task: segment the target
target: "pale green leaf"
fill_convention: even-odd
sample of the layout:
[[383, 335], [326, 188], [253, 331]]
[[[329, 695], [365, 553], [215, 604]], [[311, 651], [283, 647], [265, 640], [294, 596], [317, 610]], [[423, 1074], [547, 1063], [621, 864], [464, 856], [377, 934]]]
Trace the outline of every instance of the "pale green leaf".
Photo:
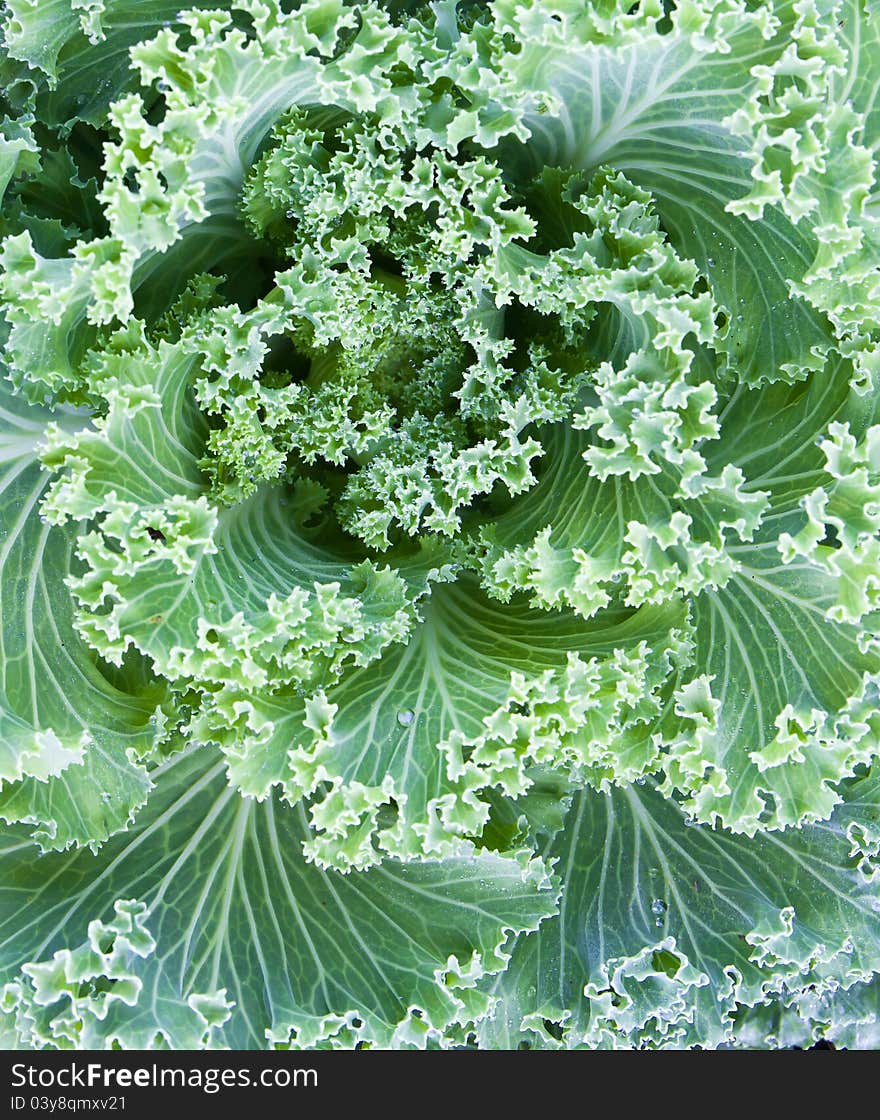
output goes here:
[[[148, 930], [156, 950], [141, 942], [140, 955], [128, 955], [125, 972], [135, 980], [134, 998], [108, 1001], [106, 1018], [99, 1021], [86, 992], [84, 1023], [73, 1045], [145, 1048], [159, 1043], [192, 1044], [201, 995], [233, 1007], [227, 1023], [216, 1014], [215, 1045], [260, 1049], [272, 1041], [293, 1046], [375, 1044], [425, 1045], [486, 1004], [473, 987], [479, 976], [503, 968], [505, 932], [530, 930], [555, 910], [556, 893], [540, 864], [486, 853], [403, 866], [394, 863], [343, 878], [306, 865], [300, 850], [309, 833], [303, 810], [242, 799], [230, 789], [212, 751], [196, 750], [177, 756], [154, 775], [157, 784], [148, 808], [125, 834], [111, 841], [99, 855], [52, 855], [35, 863], [31, 847], [12, 829], [3, 837], [0, 951], [4, 978], [21, 983], [21, 966], [83, 944], [90, 920], [112, 921], [116, 899], [137, 897], [147, 906], [135, 924]], [[68, 1031], [75, 1031], [76, 995], [60, 979], [47, 987], [51, 1013], [61, 1015]]]

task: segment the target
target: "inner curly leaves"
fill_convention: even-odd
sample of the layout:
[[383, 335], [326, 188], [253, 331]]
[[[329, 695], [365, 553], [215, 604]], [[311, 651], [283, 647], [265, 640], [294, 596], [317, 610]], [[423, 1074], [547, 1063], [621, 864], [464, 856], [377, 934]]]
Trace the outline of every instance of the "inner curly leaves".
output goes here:
[[[452, 158], [389, 128], [337, 112], [296, 110], [280, 121], [245, 183], [240, 204], [249, 229], [271, 250], [276, 266], [270, 290], [249, 310], [210, 306], [216, 285], [201, 279], [203, 310], [186, 329], [202, 357], [196, 395], [212, 426], [203, 467], [220, 502], [234, 505], [267, 481], [312, 479], [334, 506], [340, 525], [372, 549], [386, 550], [403, 537], [427, 533], [456, 536], [471, 505], [518, 494], [534, 485], [542, 449], [540, 426], [580, 416], [585, 427], [601, 397], [594, 384], [602, 359], [611, 357], [615, 378], [634, 350], [648, 346], [654, 358], [620, 376], [629, 387], [687, 378], [694, 354], [678, 345], [656, 348], [658, 286], [677, 304], [693, 349], [700, 330], [685, 319], [694, 308], [710, 323], [711, 299], [689, 295], [698, 280], [694, 265], [677, 259], [660, 231], [649, 196], [609, 170], [588, 176], [552, 170], [518, 190], [498, 166], [483, 156]], [[711, 425], [693, 436], [714, 435]]]

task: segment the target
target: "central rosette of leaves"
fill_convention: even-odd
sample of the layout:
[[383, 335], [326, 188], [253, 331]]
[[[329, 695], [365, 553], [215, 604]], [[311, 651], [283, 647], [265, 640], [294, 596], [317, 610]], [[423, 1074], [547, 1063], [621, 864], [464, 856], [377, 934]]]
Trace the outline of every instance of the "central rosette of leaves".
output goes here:
[[[537, 244], [537, 222], [507, 187], [501, 169], [486, 158], [453, 157], [428, 147], [417, 151], [412, 138], [341, 113], [295, 111], [279, 124], [245, 182], [241, 204], [248, 224], [278, 261], [271, 290], [245, 317], [223, 309], [209, 312], [203, 356], [206, 374], [196, 393], [214, 426], [203, 466], [213, 478], [215, 494], [225, 503], [239, 501], [264, 481], [311, 478], [327, 493], [342, 527], [372, 549], [386, 550], [402, 537], [432, 532], [454, 537], [469, 506], [494, 490], [514, 496], [534, 484], [533, 462], [544, 452], [534, 436], [537, 425], [566, 418], [585, 383], [594, 308], [583, 292], [566, 299], [564, 255], [578, 230], [589, 227], [606, 257], [617, 248], [578, 207], [569, 185], [556, 175], [532, 187], [530, 206], [556, 205], [563, 250]], [[601, 180], [607, 191], [629, 190], [643, 224], [648, 197], [637, 197], [622, 180], [613, 187]], [[656, 221], [645, 232], [656, 242]], [[218, 326], [226, 344], [217, 351]]]

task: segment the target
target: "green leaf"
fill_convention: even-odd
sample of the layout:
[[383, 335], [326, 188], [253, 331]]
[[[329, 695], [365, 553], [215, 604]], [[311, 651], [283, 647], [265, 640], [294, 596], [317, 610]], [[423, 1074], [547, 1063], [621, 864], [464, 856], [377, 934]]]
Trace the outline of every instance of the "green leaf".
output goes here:
[[[545, 469], [538, 485], [480, 532], [480, 557], [486, 589], [505, 600], [518, 589], [530, 593], [535, 606], [552, 609], [568, 605], [587, 619], [619, 599], [630, 606], [675, 600], [708, 587], [723, 587], [738, 568], [736, 549], [753, 538], [768, 500], [764, 490], [744, 491], [742, 472], [729, 463], [715, 476], [704, 473], [701, 453], [685, 453], [683, 466], [651, 464], [652, 470], [645, 470], [628, 459], [626, 471], [614, 467], [603, 477], [605, 450], [597, 441], [560, 427], [545, 436]], [[649, 421], [634, 406], [646, 428]]]
[[872, 713], [880, 663], [872, 636], [872, 614], [880, 578], [874, 528], [877, 476], [873, 408], [850, 388], [852, 365], [837, 358], [804, 387], [774, 385], [737, 392], [721, 414], [717, 436], [700, 442], [700, 465], [690, 476], [668, 468], [631, 477], [596, 477], [595, 443], [566, 430], [546, 438], [545, 470], [538, 485], [480, 532], [484, 585], [503, 599], [520, 589], [529, 593], [535, 606], [553, 609], [569, 606], [597, 620], [613, 604], [690, 600], [694, 637], [693, 670], [678, 677], [677, 714], [668, 710], [656, 729], [665, 744], [666, 789], [684, 792], [698, 818], [746, 831], [826, 818], [836, 802], [834, 784], [877, 751], [877, 726]]
[[[304, 524], [315, 510], [312, 492], [265, 487], [249, 501], [221, 510], [206, 499], [207, 482], [199, 468], [206, 440], [205, 420], [195, 407], [192, 386], [198, 358], [186, 341], [152, 347], [136, 320], [96, 357], [90, 380], [107, 402], [107, 415], [75, 435], [53, 428], [43, 462], [61, 472], [43, 508], [55, 522], [77, 517], [99, 518], [95, 529], [79, 536], [78, 553], [86, 568], [71, 584], [82, 606], [79, 627], [100, 654], [117, 664], [132, 644], [165, 676], [210, 686], [237, 681], [245, 688], [260, 689], [309, 680], [347, 660], [365, 664], [389, 642], [403, 639], [413, 618], [407, 583], [396, 573], [367, 561], [354, 563], [346, 547], [324, 548]], [[416, 578], [412, 598], [424, 591], [424, 578]]]
[[[83, 120], [99, 128], [104, 123], [109, 103], [137, 85], [129, 57], [129, 48], [164, 27], [176, 22], [182, 6], [179, 0], [152, 0], [148, 6], [140, 0], [9, 0], [5, 10], [4, 37], [8, 55], [32, 67], [30, 78], [37, 88], [36, 107], [41, 121], [59, 127], [73, 120]], [[190, 0], [186, 7], [197, 9], [215, 6], [208, 0]]]
[[[3, 432], [0, 441], [0, 598], [3, 618], [0, 697], [0, 818], [36, 825], [34, 835], [44, 848], [63, 848], [71, 844], [98, 844], [124, 827], [146, 798], [152, 783], [138, 757], [147, 754], [162, 737], [164, 720], [158, 708], [166, 691], [132, 666], [111, 684], [74, 628], [73, 603], [64, 582], [71, 569], [75, 533], [49, 526], [39, 518], [39, 502], [48, 481], [35, 456], [49, 419], [71, 426], [83, 418], [27, 406], [3, 388], [0, 405]], [[128, 678], [129, 691], [118, 687]]]
[[[213, 751], [195, 750], [176, 756], [153, 775], [157, 784], [148, 808], [125, 834], [110, 841], [99, 855], [53, 855], [37, 861], [14, 829], [2, 837], [1, 974], [14, 984], [3, 1005], [27, 1009], [32, 1001], [27, 985], [39, 983], [40, 1021], [59, 1020], [44, 1036], [20, 1013], [32, 1045], [73, 1045], [88, 1048], [198, 1045], [207, 1032], [206, 1015], [212, 1013], [214, 1045], [259, 1049], [271, 1042], [294, 1046], [419, 1045], [437, 1041], [487, 1004], [474, 987], [479, 977], [503, 967], [505, 931], [529, 931], [555, 910], [556, 893], [540, 863], [485, 853], [403, 866], [394, 862], [342, 878], [307, 865], [299, 850], [309, 834], [303, 810], [245, 800], [229, 789]], [[134, 926], [138, 949], [126, 956], [122, 975], [113, 961], [84, 960], [82, 949], [90, 920]], [[79, 993], [78, 977], [109, 977], [109, 989], [129, 985], [116, 999]], [[147, 907], [115, 906], [116, 899], [135, 896]]]
[[6, 120], [0, 128], [0, 201], [4, 197], [9, 183], [17, 176], [27, 172], [32, 173], [38, 169], [39, 163], [36, 145], [27, 125], [14, 125]]
[[[729, 1040], [748, 1044], [754, 1037], [750, 1024], [793, 999], [829, 1005], [847, 998], [842, 991], [880, 971], [876, 850], [858, 830], [861, 820], [876, 823], [880, 782], [875, 773], [849, 785], [844, 802], [830, 821], [781, 835], [767, 834], [748, 839], [702, 826], [691, 826], [676, 805], [649, 786], [577, 795], [566, 828], [545, 852], [565, 878], [560, 916], [542, 925], [538, 934], [517, 940], [508, 970], [489, 987], [501, 1002], [481, 1029], [483, 1045], [510, 1048], [519, 1044], [576, 1047], [661, 1047], [716, 1046]], [[767, 1002], [770, 1011], [745, 1012], [742, 1028], [738, 1009]]]
[[783, 32], [773, 35], [767, 8], [745, 12], [735, 3], [695, 3], [671, 12], [671, 25], [663, 35], [650, 25], [661, 13], [652, 7], [628, 20], [623, 14], [599, 30], [591, 8], [572, 10], [569, 4], [541, 5], [530, 3], [494, 5], [500, 50], [493, 62], [496, 84], [492, 93], [516, 110], [530, 137], [524, 145], [509, 141], [505, 161], [510, 167], [539, 169], [544, 165], [590, 170], [607, 163], [655, 195], [661, 220], [678, 252], [697, 261], [728, 321], [714, 346], [726, 355], [732, 373], [747, 383], [801, 377], [818, 366], [830, 340], [824, 317], [803, 300], [790, 298], [789, 281], [801, 279], [815, 259], [816, 243], [808, 229], [795, 228], [780, 212], [768, 208], [760, 225], [730, 211], [728, 204], [746, 194], [752, 185], [749, 145], [724, 124], [727, 117], [751, 101], [756, 83], [752, 68], [775, 60], [788, 40]]
[[795, 275], [792, 290], [826, 313], [856, 364], [860, 378], [870, 377], [876, 358], [877, 283], [876, 262], [880, 236], [880, 220], [870, 200], [876, 189], [876, 73], [871, 64], [877, 51], [876, 4], [859, 0], [830, 5], [795, 4], [783, 52], [765, 65], [752, 69], [756, 82], [752, 98], [726, 122], [749, 145], [753, 183], [750, 194], [729, 204], [728, 209], [758, 217], [768, 200], [777, 201], [794, 224], [812, 227], [817, 245], [815, 260], [803, 278]]
[[648, 729], [662, 707], [661, 690], [673, 664], [686, 657], [685, 614], [679, 606], [606, 613], [601, 622], [585, 625], [573, 615], [549, 615], [517, 605], [503, 607], [484, 598], [473, 585], [461, 580], [452, 587], [438, 586], [420, 608], [422, 620], [405, 646], [395, 646], [370, 666], [345, 672], [339, 681], [308, 700], [292, 692], [248, 697], [230, 687], [218, 696], [196, 727], [197, 735], [219, 742], [227, 755], [231, 780], [249, 793], [265, 797], [271, 784], [279, 784], [289, 800], [316, 795], [310, 816], [317, 832], [306, 851], [321, 864], [346, 868], [376, 862], [382, 851], [404, 858], [458, 851], [463, 837], [479, 836], [490, 812], [480, 793], [495, 787], [516, 798], [530, 789], [536, 768], [555, 767], [577, 782], [626, 781], [652, 769], [658, 757]]
[[[373, 6], [363, 26], [347, 44], [351, 59], [327, 60], [355, 20], [355, 11], [337, 0], [307, 0], [293, 12], [284, 12], [276, 0], [242, 0], [233, 11], [188, 9], [174, 27], [161, 27], [152, 39], [139, 39], [130, 56], [145, 88], [161, 81], [166, 112], [158, 124], [151, 123], [154, 94], [132, 93], [114, 100], [100, 123], [115, 135], [103, 147], [103, 183], [100, 195], [109, 230], [77, 245], [70, 257], [48, 258], [36, 253], [27, 234], [5, 240], [1, 256], [0, 292], [9, 305], [6, 314], [14, 329], [6, 357], [19, 379], [49, 390], [80, 388], [76, 368], [94, 335], [91, 326], [130, 318], [142, 284], [148, 288], [145, 313], [162, 293], [173, 296], [189, 272], [228, 267], [232, 256], [242, 269], [255, 251], [237, 209], [245, 172], [277, 119], [297, 104], [312, 104], [317, 96], [355, 111], [375, 108], [388, 83], [384, 72], [396, 62], [395, 49], [406, 36], [390, 28], [387, 15]], [[237, 26], [238, 14], [254, 28], [251, 36]], [[36, 7], [23, 0], [29, 17]]]
[[741, 1046], [751, 1048], [809, 1048], [819, 1041], [831, 1042], [836, 1049], [876, 1050], [880, 1044], [878, 1017], [880, 1010], [880, 981], [874, 980], [846, 986], [828, 985], [823, 991], [795, 993], [771, 1004], [742, 1009], [736, 1016], [737, 1037]]
[[778, 828], [827, 817], [839, 798], [833, 786], [877, 752], [879, 726], [876, 717], [878, 667], [876, 651], [854, 626], [827, 617], [835, 600], [835, 582], [818, 569], [802, 562], [780, 563], [775, 543], [750, 549], [739, 572], [722, 591], [703, 593], [694, 605], [695, 663], [703, 672], [678, 690], [677, 713], [683, 724], [680, 738], [667, 734], [673, 740], [664, 767], [668, 776], [667, 790], [678, 789], [689, 795], [688, 806], [702, 821], [718, 820], [738, 831], [754, 832], [759, 827]]

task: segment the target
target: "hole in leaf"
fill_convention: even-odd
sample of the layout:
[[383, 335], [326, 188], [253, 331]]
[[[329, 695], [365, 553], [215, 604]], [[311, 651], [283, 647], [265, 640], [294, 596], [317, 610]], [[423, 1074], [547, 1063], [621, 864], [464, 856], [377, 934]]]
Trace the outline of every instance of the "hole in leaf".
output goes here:
[[85, 122], [79, 121], [72, 128], [67, 138], [66, 147], [72, 156], [79, 171], [80, 178], [86, 183], [92, 177], [99, 183], [103, 182], [103, 146], [106, 138], [102, 132]]
[[155, 127], [163, 122], [167, 114], [168, 106], [164, 94], [159, 90], [146, 108], [145, 114], [145, 118], [149, 124]]
[[665, 950], [656, 950], [652, 956], [652, 966], [656, 971], [661, 972], [671, 978], [675, 978], [681, 967], [681, 960], [676, 955]]
[[311, 360], [299, 350], [290, 336], [285, 334], [274, 336], [267, 340], [268, 351], [262, 361], [260, 380], [267, 388], [280, 388], [294, 381], [303, 381], [308, 377], [311, 367]]
[[820, 543], [821, 545], [835, 549], [841, 548], [841, 543], [836, 526], [828, 524], [826, 528], [825, 536]]

